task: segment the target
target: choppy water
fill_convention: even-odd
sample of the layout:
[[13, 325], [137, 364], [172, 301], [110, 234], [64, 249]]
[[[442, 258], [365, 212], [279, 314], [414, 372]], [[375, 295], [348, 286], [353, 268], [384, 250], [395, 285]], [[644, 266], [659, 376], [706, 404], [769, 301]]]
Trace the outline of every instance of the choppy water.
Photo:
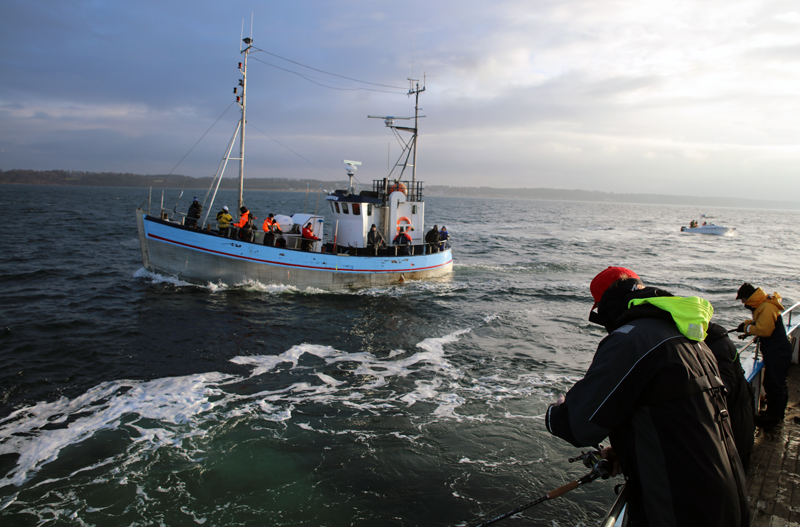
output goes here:
[[[633, 268], [648, 282], [678, 294], [703, 296], [714, 304], [717, 322], [732, 328], [746, 315], [733, 297], [743, 279], [783, 294], [787, 306], [799, 300], [797, 212], [587, 203], [428, 198], [427, 222], [447, 225], [453, 238], [455, 270], [448, 278], [381, 288], [332, 293], [259, 283], [191, 285], [143, 271], [133, 211], [147, 196], [147, 190], [1, 186], [4, 202], [15, 219], [0, 239], [0, 520], [3, 525], [170, 525], [445, 526], [476, 525], [586, 473], [586, 468], [566, 462], [577, 450], [544, 432], [542, 415], [548, 404], [582, 375], [603, 332], [586, 321], [591, 302], [587, 283], [608, 264]], [[507, 520], [502, 525], [594, 525], [613, 500], [613, 480], [597, 482]], [[307, 207], [304, 194], [255, 192], [246, 201], [255, 214], [297, 212]], [[738, 229], [734, 238], [681, 234], [678, 227], [703, 213]], [[220, 205], [236, 201], [230, 193], [221, 193]], [[164, 200], [173, 204], [178, 192], [168, 191]], [[179, 210], [189, 207], [186, 193]]]

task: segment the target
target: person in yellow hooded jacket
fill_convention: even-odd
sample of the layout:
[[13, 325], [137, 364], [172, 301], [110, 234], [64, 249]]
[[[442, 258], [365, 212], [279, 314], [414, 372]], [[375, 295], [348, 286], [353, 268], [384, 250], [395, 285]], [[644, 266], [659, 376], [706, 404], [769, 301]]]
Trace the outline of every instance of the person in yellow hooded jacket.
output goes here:
[[763, 385], [767, 402], [766, 410], [755, 416], [756, 425], [763, 428], [774, 427], [783, 421], [788, 400], [788, 389], [786, 378], [791, 360], [792, 350], [781, 314], [784, 310], [781, 297], [776, 291], [770, 296], [762, 289], [745, 282], [739, 289], [736, 298], [742, 302], [746, 308], [753, 312], [753, 316], [740, 324], [736, 329], [743, 334], [740, 338], [744, 338], [749, 335], [758, 337], [760, 341], [760, 348], [764, 363]]

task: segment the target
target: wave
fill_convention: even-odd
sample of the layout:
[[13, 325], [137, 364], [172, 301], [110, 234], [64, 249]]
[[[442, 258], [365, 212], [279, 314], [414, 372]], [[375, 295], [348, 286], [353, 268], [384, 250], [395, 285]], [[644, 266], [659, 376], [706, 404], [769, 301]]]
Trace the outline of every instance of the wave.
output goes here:
[[[16, 463], [0, 481], [0, 487], [20, 487], [53, 462], [62, 458], [66, 450], [109, 431], [123, 435], [116, 440], [123, 445], [108, 457], [91, 460], [67, 473], [47, 474], [46, 482], [68, 479], [78, 473], [128, 465], [166, 448], [191, 464], [202, 460], [206, 441], [237, 420], [293, 424], [305, 430], [319, 431], [331, 425], [313, 420], [304, 408], [330, 408], [325, 413], [381, 416], [388, 412], [412, 412], [419, 422], [445, 420], [488, 420], [490, 411], [458, 413], [463, 404], [485, 404], [489, 410], [507, 398], [520, 399], [535, 393], [549, 397], [552, 387], [563, 379], [527, 373], [510, 374], [494, 363], [476, 376], [470, 367], [462, 366], [444, 349], [473, 331], [466, 327], [440, 337], [427, 338], [416, 344], [416, 350], [394, 350], [385, 358], [366, 352], [347, 352], [320, 344], [298, 344], [277, 355], [236, 356], [230, 361], [249, 370], [241, 375], [214, 372], [146, 381], [119, 380], [102, 383], [74, 399], [63, 398], [19, 409], [0, 421], [0, 456], [16, 456]], [[107, 472], [102, 477], [110, 481], [121, 476]], [[488, 315], [484, 323], [491, 323], [497, 316]], [[504, 419], [509, 410], [503, 410], [496, 418]], [[3, 506], [14, 500], [12, 495]]]

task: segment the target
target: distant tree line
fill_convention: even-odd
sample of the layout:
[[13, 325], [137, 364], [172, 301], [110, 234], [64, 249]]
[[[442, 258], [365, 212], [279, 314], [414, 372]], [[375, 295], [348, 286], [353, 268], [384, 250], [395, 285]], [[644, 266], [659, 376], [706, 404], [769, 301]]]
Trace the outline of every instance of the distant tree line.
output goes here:
[[[123, 187], [185, 188], [200, 189], [210, 188], [212, 177], [197, 178], [181, 175], [142, 175], [129, 173], [95, 172], [60, 170], [39, 171], [14, 169], [5, 171], [0, 170], [0, 184], [55, 185]], [[347, 182], [334, 182], [309, 179], [269, 178], [247, 178], [246, 188], [252, 190], [305, 190], [308, 184], [311, 188], [327, 187], [346, 188]], [[238, 178], [222, 178], [219, 189], [238, 189]]]
[[[423, 189], [426, 196], [529, 199], [540, 200], [603, 202], [676, 205], [706, 207], [758, 208], [792, 210], [800, 210], [800, 201], [777, 201], [736, 198], [680, 196], [649, 194], [624, 194], [595, 191], [541, 188], [505, 188], [428, 185]], [[197, 178], [181, 175], [142, 175], [129, 173], [93, 172], [62, 170], [34, 171], [14, 169], [0, 172], [0, 184], [60, 185], [119, 187], [136, 187], [206, 189], [211, 186], [212, 177]], [[346, 189], [349, 183], [345, 181], [324, 181], [312, 179], [268, 178], [246, 178], [245, 188], [249, 190], [272, 190], [281, 191], [313, 189]], [[231, 190], [238, 189], [238, 178], [226, 178], [221, 181], [220, 188]], [[361, 184], [356, 188], [371, 190], [371, 185]]]

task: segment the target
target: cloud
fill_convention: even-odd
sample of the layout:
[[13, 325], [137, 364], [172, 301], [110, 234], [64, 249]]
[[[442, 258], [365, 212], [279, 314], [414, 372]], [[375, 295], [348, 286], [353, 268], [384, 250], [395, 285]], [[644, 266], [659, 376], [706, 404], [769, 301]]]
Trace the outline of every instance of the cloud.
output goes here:
[[[362, 159], [359, 178], [383, 177], [389, 156], [400, 154], [395, 140], [379, 121], [366, 119], [368, 114], [401, 115], [413, 113], [413, 101], [403, 94], [409, 76], [423, 82], [419, 172], [428, 184], [481, 185], [490, 177], [494, 186], [544, 186], [619, 191], [635, 186], [639, 191], [673, 193], [684, 191], [766, 197], [800, 191], [794, 168], [800, 160], [797, 148], [800, 14], [790, 1], [708, 0], [701, 2], [597, 0], [391, 2], [362, 0], [277, 2], [244, 1], [235, 7], [208, 0], [190, 2], [6, 1], [0, 24], [0, 168], [107, 170], [147, 173], [166, 173], [203, 137], [177, 172], [200, 176], [212, 173], [237, 123], [232, 89], [238, 81], [239, 33], [248, 34], [251, 11], [256, 46], [275, 55], [251, 54], [248, 82], [248, 166], [252, 173], [297, 177], [342, 177], [341, 158]], [[404, 88], [397, 90], [357, 83], [342, 77]]]

